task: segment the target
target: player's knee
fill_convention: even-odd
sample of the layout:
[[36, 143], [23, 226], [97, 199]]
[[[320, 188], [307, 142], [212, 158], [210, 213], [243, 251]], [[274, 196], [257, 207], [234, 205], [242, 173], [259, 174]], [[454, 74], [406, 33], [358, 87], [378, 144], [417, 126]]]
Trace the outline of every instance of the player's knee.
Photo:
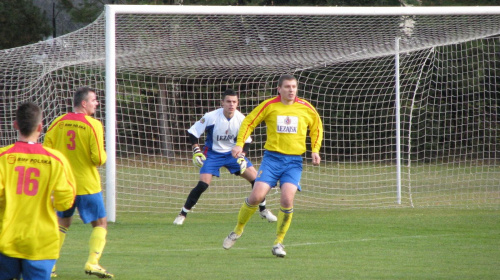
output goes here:
[[209, 185], [206, 183], [202, 181], [199, 181], [197, 185], [192, 190], [190, 195], [194, 197], [195, 197], [199, 198], [203, 192], [204, 192], [208, 189]]
[[197, 191], [202, 193], [207, 190], [207, 189], [209, 186], [208, 184], [202, 181], [199, 181], [196, 187], [195, 186], [195, 190], [197, 190]]

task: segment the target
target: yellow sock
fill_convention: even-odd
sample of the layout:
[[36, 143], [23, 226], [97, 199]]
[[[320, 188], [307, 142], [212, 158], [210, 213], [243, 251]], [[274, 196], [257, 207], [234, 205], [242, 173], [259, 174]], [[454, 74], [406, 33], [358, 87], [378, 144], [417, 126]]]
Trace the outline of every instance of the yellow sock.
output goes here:
[[91, 264], [98, 264], [98, 262], [102, 254], [106, 241], [107, 230], [105, 228], [101, 227], [94, 227], [90, 237], [89, 246], [89, 256], [87, 262]]
[[290, 226], [292, 220], [293, 214], [293, 208], [285, 208], [281, 207], [279, 212], [278, 215], [276, 241], [275, 239], [274, 245], [278, 244], [279, 243], [283, 243], [284, 238]]
[[59, 225], [59, 238], [60, 236], [59, 242], [60, 240], [59, 245], [59, 250], [61, 250], [65, 240], [66, 234], [68, 230], [69, 229], [63, 226]]
[[257, 205], [249, 205], [246, 199], [245, 201], [240, 209], [238, 217], [238, 222], [234, 230], [235, 234], [241, 235], [247, 222], [249, 221], [252, 216], [256, 211], [258, 207], [258, 203]]

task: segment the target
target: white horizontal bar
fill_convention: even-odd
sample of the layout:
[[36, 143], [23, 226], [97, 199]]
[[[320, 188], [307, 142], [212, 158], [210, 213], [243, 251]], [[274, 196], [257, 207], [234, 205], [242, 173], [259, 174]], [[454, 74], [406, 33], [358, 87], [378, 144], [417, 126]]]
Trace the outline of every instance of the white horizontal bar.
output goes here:
[[463, 6], [407, 7], [315, 7], [303, 6], [299, 7], [283, 6], [193, 6], [189, 5], [185, 6], [181, 5], [106, 5], [117, 14], [177, 14], [232, 15], [361, 15], [365, 16], [388, 15], [449, 15], [500, 14], [500, 6]]

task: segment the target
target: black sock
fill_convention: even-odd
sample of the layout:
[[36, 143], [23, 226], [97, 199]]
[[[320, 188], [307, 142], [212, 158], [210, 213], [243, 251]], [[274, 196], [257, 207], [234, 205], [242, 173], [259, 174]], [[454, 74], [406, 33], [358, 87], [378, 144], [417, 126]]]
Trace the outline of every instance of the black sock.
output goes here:
[[[188, 197], [184, 206], [185, 209], [190, 210], [196, 204], [199, 199], [201, 195], [209, 186], [209, 185], [202, 181], [199, 181], [195, 188], [193, 188], [188, 196]], [[183, 209], [180, 214], [184, 215], [185, 217], [188, 213]]]
[[[259, 210], [260, 212], [266, 209], [266, 206], [264, 205], [260, 205], [259, 203]], [[266, 201], [265, 197], [264, 199], [261, 203]]]

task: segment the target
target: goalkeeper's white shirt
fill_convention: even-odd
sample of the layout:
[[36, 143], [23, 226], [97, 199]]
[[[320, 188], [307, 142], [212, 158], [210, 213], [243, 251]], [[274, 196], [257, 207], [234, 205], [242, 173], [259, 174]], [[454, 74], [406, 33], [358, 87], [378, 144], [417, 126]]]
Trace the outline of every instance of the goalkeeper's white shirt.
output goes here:
[[[232, 118], [227, 120], [223, 113], [223, 108], [218, 109], [207, 113], [187, 131], [199, 139], [205, 131], [207, 134], [205, 144], [205, 149], [211, 150], [220, 153], [225, 153], [230, 152], [235, 145], [237, 136], [242, 122], [245, 117], [242, 113], [236, 110]], [[244, 143], [249, 143], [253, 140], [249, 136]]]

